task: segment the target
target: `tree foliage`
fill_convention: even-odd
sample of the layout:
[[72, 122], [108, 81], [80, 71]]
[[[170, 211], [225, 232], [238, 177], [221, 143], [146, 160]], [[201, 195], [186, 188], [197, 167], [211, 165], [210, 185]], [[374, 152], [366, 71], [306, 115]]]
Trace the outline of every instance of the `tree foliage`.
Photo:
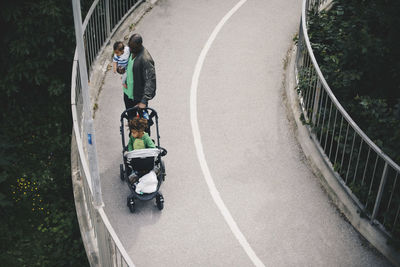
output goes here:
[[70, 99], [71, 70], [75, 42], [71, 1], [41, 0], [15, 0], [1, 2], [0, 6], [2, 33], [0, 55], [2, 62], [0, 66], [0, 103], [2, 111], [0, 115], [1, 124], [0, 135], [0, 209], [2, 220], [0, 228], [2, 254], [0, 260], [4, 266], [83, 266], [88, 264], [80, 236], [72, 193], [70, 162], [70, 145], [72, 126]]
[[335, 95], [352, 117], [366, 134], [391, 157], [400, 164], [400, 51], [398, 47], [400, 39], [400, 19], [398, 15], [400, 11], [400, 2], [384, 0], [380, 1], [364, 0], [334, 0], [332, 8], [318, 13], [310, 11], [309, 24], [309, 33], [312, 47], [323, 74]]
[[[308, 31], [313, 51], [320, 68], [333, 93], [352, 118], [374, 143], [396, 162], [400, 164], [400, 53], [397, 48], [400, 38], [399, 18], [400, 2], [396, 1], [345, 0], [333, 0], [330, 9], [322, 11], [313, 8], [308, 14]], [[372, 149], [365, 145], [363, 140], [345, 120], [328, 119], [319, 124], [319, 119], [329, 113], [333, 105], [327, 94], [318, 100], [317, 123], [308, 121], [313, 112], [315, 97], [306, 98], [309, 103], [302, 120], [310, 125], [334, 169], [363, 206], [361, 216], [370, 216], [373, 212], [386, 162]], [[375, 218], [391, 233], [391, 243], [400, 249], [400, 225], [397, 220], [400, 201], [400, 187], [396, 184], [398, 173], [390, 166], [386, 174], [387, 180]], [[316, 73], [306, 66], [299, 71], [298, 91], [303, 97], [311, 95], [312, 85], [316, 84]]]

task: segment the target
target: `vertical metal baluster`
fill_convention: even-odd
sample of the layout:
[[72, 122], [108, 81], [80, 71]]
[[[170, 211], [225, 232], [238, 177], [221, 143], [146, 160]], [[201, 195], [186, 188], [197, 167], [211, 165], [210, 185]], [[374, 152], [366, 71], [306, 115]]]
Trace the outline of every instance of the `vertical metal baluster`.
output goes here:
[[[112, 0], [106, 0], [105, 5], [106, 3], [106, 18], [109, 22], [110, 28], [110, 30], [107, 35], [110, 35], [114, 27], [114, 22], [113, 24], [114, 18], [113, 20], [113, 15]], [[107, 10], [108, 8], [108, 12]]]
[[303, 50], [303, 55], [301, 64], [303, 69], [304, 69], [306, 65], [306, 61], [308, 57], [308, 50], [306, 49]]
[[115, 19], [113, 27], [114, 26], [118, 23], [119, 20], [118, 15], [118, 0], [114, 0], [114, 4], [113, 4]]
[[310, 99], [311, 91], [312, 77], [312, 73], [311, 75], [312, 68], [309, 72], [308, 76], [309, 76], [307, 91], [307, 93], [305, 99], [305, 108], [307, 115], [307, 119], [308, 117], [308, 112], [309, 106], [308, 106]]
[[95, 24], [93, 20], [93, 16], [91, 20], [91, 33], [92, 47], [93, 51], [92, 52], [92, 57], [90, 66], [92, 67], [94, 61], [96, 56], [97, 51], [96, 47]]
[[332, 148], [334, 140], [335, 135], [336, 123], [338, 110], [335, 105], [336, 110], [335, 108], [335, 117], [333, 125], [333, 131], [332, 135], [330, 149], [329, 148], [329, 153], [328, 157], [330, 161], [331, 160], [330, 156], [331, 157]]
[[358, 166], [361, 152], [363, 143], [363, 139], [360, 137], [361, 140], [360, 145], [359, 151], [358, 155], [357, 160], [355, 171], [353, 179], [353, 183], [355, 182], [356, 176], [358, 170]]
[[109, 21], [107, 17], [108, 15], [106, 5], [106, 1], [108, 2], [109, 0], [103, 0], [102, 3], [102, 22], [102, 30], [103, 44], [107, 38], [107, 37], [110, 33], [110, 25], [108, 24], [108, 20]]
[[320, 82], [319, 77], [318, 80], [318, 85], [320, 86], [318, 86], [320, 90], [320, 100], [318, 104], [319, 104], [318, 115], [317, 126], [319, 126], [319, 124], [321, 116], [321, 112], [324, 99], [324, 96], [325, 90], [323, 90], [323, 89]]
[[354, 131], [353, 138], [352, 146], [350, 155], [349, 162], [346, 174], [345, 182], [347, 185], [348, 174], [350, 169], [352, 158], [352, 157], [354, 146], [355, 141], [356, 137], [356, 131]]
[[307, 116], [308, 119], [308, 104], [311, 93], [311, 91], [312, 77], [311, 72], [309, 66], [306, 68], [308, 69], [307, 74], [309, 81], [308, 79], [308, 84], [306, 93], [304, 99], [305, 109]]
[[[393, 194], [395, 190], [397, 181], [397, 178], [399, 173], [397, 172], [395, 177], [393, 187], [392, 185], [392, 190], [388, 203], [386, 211], [387, 214], [389, 212], [389, 208], [392, 200]], [[385, 216], [383, 224], [385, 224], [386, 218]]]
[[96, 14], [97, 12], [97, 25], [98, 33], [99, 47], [99, 51], [102, 46], [103, 42], [102, 36], [102, 32], [101, 15], [101, 7], [99, 4], [98, 6]]
[[116, 19], [115, 14], [115, 6], [114, 2], [116, 1], [112, 1], [110, 0], [110, 6], [109, 4], [110, 12], [110, 30], [111, 32], [114, 28]]
[[299, 35], [299, 36], [297, 48], [296, 54], [297, 52], [296, 59], [296, 63], [297, 69], [300, 69], [300, 56], [302, 55], [303, 51], [303, 40], [302, 35], [303, 37], [302, 30], [302, 23], [300, 18]]
[[346, 150], [347, 140], [348, 135], [349, 127], [350, 126], [348, 122], [346, 121], [348, 124], [346, 132], [345, 140], [343, 150], [341, 162], [340, 167], [341, 168], [343, 167], [343, 163]]
[[90, 69], [91, 63], [92, 52], [91, 45], [91, 34], [90, 27], [91, 23], [92, 22], [88, 21], [85, 31], [86, 34], [87, 32], [87, 46], [88, 56], [87, 65], [88, 69]]
[[[307, 88], [303, 86], [301, 89], [300, 92], [300, 103], [303, 110], [306, 108], [305, 105], [305, 97], [307, 90]], [[306, 62], [307, 60], [304, 55], [303, 57], [303, 61], [301, 70], [302, 72], [302, 78], [304, 80], [302, 81], [306, 80], [307, 78], [307, 69]], [[303, 83], [304, 86], [305, 83], [303, 82]]]
[[323, 118], [321, 129], [321, 135], [319, 141], [320, 145], [321, 143], [321, 142], [323, 134], [324, 123], [326, 115], [327, 99], [328, 101], [329, 95], [327, 94], [326, 93], [325, 104]]
[[111, 22], [110, 5], [110, 0], [105, 0], [104, 5], [105, 3], [105, 17], [104, 15], [105, 21], [105, 25], [106, 33], [105, 37], [107, 38], [107, 37], [111, 32]]
[[375, 219], [378, 213], [379, 208], [382, 198], [382, 197], [388, 174], [388, 164], [389, 163], [385, 162], [384, 168], [381, 179], [380, 185], [378, 191], [377, 197], [376, 199], [374, 208], [373, 213], [371, 218], [371, 222]]
[[[90, 56], [90, 54], [91, 52], [89, 48], [90, 48], [89, 45], [90, 45], [89, 42], [89, 37], [88, 39], [89, 33], [88, 28], [87, 26], [83, 34], [84, 36], [84, 46], [86, 58], [86, 60], [88, 63], [89, 66]], [[89, 67], [88, 65], [87, 67]]]
[[122, 3], [122, 16], [120, 17], [123, 17], [126, 12], [127, 8], [126, 10], [127, 5], [127, 1], [122, 1], [123, 5]]
[[[313, 109], [315, 105], [314, 103], [315, 101], [316, 88], [317, 82], [317, 77], [314, 77], [315, 76], [315, 72], [313, 77], [314, 80], [312, 88], [312, 95], [310, 101], [310, 105], [309, 105], [312, 109], [310, 110], [311, 114], [309, 114], [309, 119], [312, 123], [312, 119], [313, 113], [314, 115]], [[313, 69], [314, 71], [314, 68]]]
[[[311, 116], [312, 116], [312, 112], [313, 102], [315, 98], [315, 88], [316, 86], [315, 71], [313, 64], [311, 70], [310, 91], [311, 89], [310, 93], [308, 107], [307, 106], [308, 114], [308, 118], [311, 122], [312, 119]], [[311, 114], [310, 113], [311, 111]]]
[[395, 218], [391, 231], [393, 234], [393, 230], [394, 230], [397, 223], [398, 216], [400, 211], [400, 204], [397, 210]]
[[120, 0], [116, 0], [117, 3], [116, 8], [116, 12], [117, 18], [116, 23], [120, 20], [121, 16], [120, 18], [120, 2], [121, 2]]
[[329, 134], [330, 126], [331, 117], [332, 107], [333, 104], [331, 98], [330, 100], [330, 104], [331, 102], [330, 107], [329, 116], [327, 126], [327, 131], [325, 139], [324, 149], [325, 155], [326, 153], [326, 147]]
[[368, 200], [370, 196], [372, 189], [373, 184], [375, 176], [375, 173], [379, 157], [379, 155], [378, 153], [376, 159], [375, 163], [374, 168], [372, 175], [371, 181], [368, 194], [365, 206], [365, 210], [367, 208], [368, 204]]
[[119, 3], [118, 5], [119, 1], [118, 0], [114, 0], [114, 9], [115, 19], [114, 26], [118, 23], [119, 19], [119, 8], [118, 10]]
[[301, 71], [303, 71], [304, 65], [304, 58], [306, 53], [305, 44], [304, 40], [303, 39], [301, 45], [301, 49], [300, 53], [301, 53], [299, 56], [299, 60], [298, 64], [300, 72]]
[[97, 41], [96, 26], [95, 15], [96, 17], [95, 11], [96, 10], [94, 10], [91, 17], [90, 21], [92, 22], [92, 31], [93, 49], [93, 62], [94, 62], [98, 51], [97, 46]]
[[[297, 52], [299, 52], [297, 64], [298, 70], [298, 72], [299, 74], [302, 69], [303, 65], [302, 65], [304, 54], [304, 47], [303, 47], [304, 45], [303, 38], [301, 38], [299, 43], [299, 47], [298, 45], [299, 51]], [[300, 36], [302, 36], [302, 30], [300, 33]]]
[[[305, 43], [304, 34], [302, 28], [302, 24], [301, 25], [300, 32], [301, 40], [301, 44], [300, 49], [301, 47], [299, 58], [298, 64], [299, 68], [302, 68], [303, 66], [302, 64], [305, 53], [306, 47]], [[300, 17], [301, 24], [302, 22], [302, 20]]]
[[103, 0], [101, 0], [99, 3], [99, 24], [100, 34], [101, 44], [104, 45], [105, 45], [106, 36], [105, 34], [106, 30], [105, 17], [105, 5]]
[[121, 9], [122, 11], [121, 6], [121, 1], [118, 1], [118, 22], [120, 20], [122, 16], [121, 15]]
[[103, 16], [104, 10], [102, 5], [103, 1], [101, 0], [100, 0], [98, 4], [98, 11], [97, 9], [98, 17], [98, 22], [99, 34], [100, 46], [101, 48], [104, 43], [105, 39], [103, 37], [104, 30], [105, 26], [103, 22]]
[[118, 259], [117, 254], [118, 250], [115, 242], [113, 242], [114, 246], [114, 254], [115, 262], [115, 266], [118, 266]]
[[296, 57], [295, 64], [297, 67], [298, 70], [299, 68], [299, 60], [300, 54], [302, 50], [302, 18], [300, 18], [300, 24], [298, 32], [298, 39], [296, 53]]
[[371, 147], [369, 145], [367, 159], [365, 164], [364, 173], [363, 171], [363, 176], [361, 184], [362, 185], [364, 184], [365, 176], [368, 165], [369, 158], [370, 154]]
[[90, 21], [91, 21], [92, 37], [93, 53], [92, 61], [91, 68], [95, 60], [97, 53], [96, 36], [96, 27], [94, 19], [95, 12], [93, 12], [92, 17]]
[[338, 153], [340, 145], [341, 135], [343, 120], [343, 116], [341, 113], [341, 122], [340, 127], [338, 140], [338, 144], [336, 150], [335, 156], [334, 163], [336, 163]]
[[119, 6], [119, 15], [120, 13], [119, 17], [120, 19], [123, 17], [124, 3], [126, 1], [122, 0], [118, 2], [120, 3]]
[[96, 42], [95, 44], [96, 50], [96, 59], [98, 54], [100, 46], [100, 39], [98, 33], [98, 19], [97, 6], [93, 13], [92, 18], [94, 22], [94, 38]]
[[92, 21], [90, 20], [87, 25], [88, 29], [89, 39], [90, 58], [89, 59], [88, 69], [91, 69], [92, 64], [94, 56], [94, 52], [93, 37]]
[[[312, 116], [312, 120], [311, 121], [314, 126], [317, 127], [319, 122], [319, 110], [318, 108], [320, 100], [321, 94], [321, 88], [319, 80], [318, 76], [317, 78], [316, 76], [317, 82], [315, 90], [314, 104]], [[316, 124], [317, 117], [318, 115], [318, 120]]]

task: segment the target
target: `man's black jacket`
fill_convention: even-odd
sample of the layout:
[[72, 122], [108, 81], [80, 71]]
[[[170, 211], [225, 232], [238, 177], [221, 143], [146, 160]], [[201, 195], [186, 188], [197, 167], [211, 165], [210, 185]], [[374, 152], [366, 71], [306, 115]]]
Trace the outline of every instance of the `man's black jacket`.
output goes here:
[[155, 67], [154, 62], [149, 52], [143, 47], [141, 51], [136, 55], [133, 67], [133, 71], [134, 83], [133, 92], [134, 100], [137, 100], [147, 105], [149, 100], [150, 100], [155, 96], [156, 92], [156, 80]]

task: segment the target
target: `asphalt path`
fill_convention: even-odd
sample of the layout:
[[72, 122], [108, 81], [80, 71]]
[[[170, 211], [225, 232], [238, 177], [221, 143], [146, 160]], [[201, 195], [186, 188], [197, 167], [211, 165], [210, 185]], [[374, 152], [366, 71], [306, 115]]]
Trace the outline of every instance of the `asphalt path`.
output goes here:
[[137, 23], [135, 31], [143, 36], [144, 44], [155, 60], [157, 77], [157, 95], [149, 104], [159, 112], [161, 144], [169, 150], [165, 159], [167, 178], [161, 189], [165, 199], [165, 209], [160, 212], [153, 201], [138, 203], [136, 212], [131, 214], [125, 203], [130, 190], [119, 178], [119, 165], [122, 161], [119, 117], [124, 108], [119, 75], [106, 71], [95, 119], [96, 138], [103, 198], [107, 215], [123, 244], [137, 266], [376, 266], [388, 266], [387, 261], [368, 245], [334, 207], [307, 165], [296, 141], [285, 108], [282, 85], [285, 56], [298, 29], [301, 6], [301, 0], [221, 0], [215, 1], [173, 0], [161, 0]]

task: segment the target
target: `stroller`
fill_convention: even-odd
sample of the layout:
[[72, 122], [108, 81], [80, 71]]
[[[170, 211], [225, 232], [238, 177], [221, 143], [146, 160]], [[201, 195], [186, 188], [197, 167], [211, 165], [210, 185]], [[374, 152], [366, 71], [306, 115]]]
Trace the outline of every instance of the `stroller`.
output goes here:
[[[160, 139], [158, 125], [158, 117], [157, 112], [153, 109], [149, 107], [142, 109], [135, 107], [125, 110], [121, 115], [121, 119], [120, 132], [122, 140], [123, 153], [123, 164], [120, 164], [120, 177], [122, 181], [126, 181], [132, 194], [127, 197], [127, 205], [132, 214], [135, 210], [135, 206], [136, 200], [147, 201], [156, 198], [157, 209], [162, 210], [164, 206], [164, 198], [159, 189], [166, 176], [164, 161], [160, 158], [167, 154], [167, 149], [160, 147]], [[157, 139], [156, 148], [151, 148], [128, 151], [128, 147], [125, 143], [124, 119], [128, 122], [132, 115], [133, 114], [148, 119], [148, 128], [146, 131], [150, 136], [150, 127], [153, 123], [153, 117], [155, 120]], [[155, 191], [149, 192], [150, 193], [137, 192], [136, 188], [139, 184], [131, 184], [129, 180], [129, 175], [133, 172], [140, 173], [139, 177], [152, 174], [157, 179], [156, 184]]]

